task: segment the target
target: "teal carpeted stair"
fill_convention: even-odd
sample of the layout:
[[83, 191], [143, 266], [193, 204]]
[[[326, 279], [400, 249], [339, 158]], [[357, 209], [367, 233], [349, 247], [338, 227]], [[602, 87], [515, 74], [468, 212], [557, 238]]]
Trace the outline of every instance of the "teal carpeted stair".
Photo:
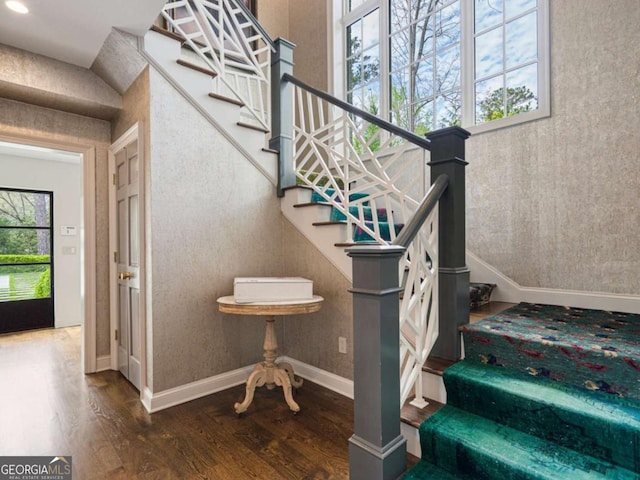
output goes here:
[[[409, 479], [569, 479], [640, 479], [640, 374], [636, 369], [636, 355], [640, 354], [640, 315], [528, 304], [520, 304], [504, 312], [463, 327], [467, 359], [447, 369], [444, 374], [448, 404], [420, 426], [422, 460], [403, 477]], [[583, 371], [597, 375], [585, 381]]]

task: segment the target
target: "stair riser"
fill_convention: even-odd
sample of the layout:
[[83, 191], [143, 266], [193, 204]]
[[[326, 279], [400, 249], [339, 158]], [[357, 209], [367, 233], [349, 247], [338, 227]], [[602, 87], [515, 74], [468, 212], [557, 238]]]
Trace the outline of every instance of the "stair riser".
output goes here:
[[[444, 373], [444, 382], [447, 388], [449, 404], [521, 431], [575, 450], [616, 464], [631, 470], [640, 471], [640, 418], [634, 420], [634, 416], [640, 414], [640, 410], [626, 410], [607, 403], [602, 403], [599, 398], [606, 394], [577, 392], [573, 389], [542, 379], [514, 377], [512, 373], [507, 377], [501, 376], [501, 372], [490, 372], [500, 367], [484, 367], [488, 372], [483, 375], [483, 368], [466, 368], [462, 365], [457, 365]], [[604, 402], [611, 401], [605, 397]]]
[[563, 447], [520, 433], [491, 421], [447, 405], [420, 427], [421, 445], [423, 458], [448, 471], [475, 480], [517, 479], [528, 480], [591, 480], [599, 478], [632, 480], [638, 478], [632, 472]]
[[422, 376], [423, 387], [422, 391], [424, 396], [444, 404], [447, 404], [447, 391], [442, 376], [435, 374], [423, 371]]

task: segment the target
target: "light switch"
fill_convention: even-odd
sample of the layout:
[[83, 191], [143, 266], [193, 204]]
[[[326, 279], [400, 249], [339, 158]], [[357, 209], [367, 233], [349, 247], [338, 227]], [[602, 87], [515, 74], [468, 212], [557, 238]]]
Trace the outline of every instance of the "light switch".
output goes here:
[[62, 254], [65, 255], [76, 255], [76, 247], [72, 246], [63, 246], [62, 249]]

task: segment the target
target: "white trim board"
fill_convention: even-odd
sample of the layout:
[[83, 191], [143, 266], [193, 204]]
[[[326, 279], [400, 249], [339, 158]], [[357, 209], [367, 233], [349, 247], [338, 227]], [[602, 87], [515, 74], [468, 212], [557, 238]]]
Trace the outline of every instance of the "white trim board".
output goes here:
[[150, 413], [154, 413], [161, 410], [184, 403], [245, 383], [253, 369], [253, 365], [203, 379], [156, 393], [152, 392], [148, 387], [145, 387], [141, 395], [141, 400], [146, 410]]
[[[234, 370], [156, 393], [152, 392], [148, 387], [144, 388], [140, 398], [147, 412], [152, 413], [221, 391], [245, 383], [255, 366], [251, 365]], [[276, 360], [290, 363], [293, 367], [296, 374], [303, 378], [347, 397], [353, 400], [353, 381], [285, 356]], [[105, 363], [109, 357], [101, 357]]]
[[296, 375], [319, 385], [342, 395], [350, 399], [354, 399], [354, 390], [353, 381], [316, 367], [285, 356], [278, 359], [278, 361], [287, 362], [291, 364]]
[[107, 370], [111, 370], [111, 356], [109, 355], [103, 355], [105, 356], [101, 356], [97, 357], [96, 368], [96, 372], [106, 371]]
[[530, 287], [524, 287], [500, 272], [494, 267], [484, 261], [468, 250], [466, 251], [467, 265], [471, 272], [471, 281], [496, 284], [497, 286], [492, 295], [492, 300], [513, 303], [525, 302], [577, 307], [582, 308], [633, 313], [640, 313], [640, 296], [607, 293]]

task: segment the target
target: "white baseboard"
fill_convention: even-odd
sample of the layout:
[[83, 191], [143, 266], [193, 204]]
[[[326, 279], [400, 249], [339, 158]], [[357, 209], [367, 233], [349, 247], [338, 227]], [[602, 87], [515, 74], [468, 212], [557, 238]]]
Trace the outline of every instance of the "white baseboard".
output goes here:
[[148, 387], [145, 387], [140, 398], [147, 412], [152, 413], [199, 398], [245, 383], [254, 366], [252, 365], [210, 377], [177, 387], [155, 393], [151, 391]]
[[466, 250], [467, 264], [471, 272], [471, 281], [493, 283], [497, 285], [492, 295], [492, 300], [513, 303], [525, 302], [567, 306], [582, 308], [635, 313], [640, 313], [640, 296], [634, 295], [610, 294], [611, 293], [565, 290], [544, 288], [524, 287], [500, 272], [468, 250]]
[[[156, 393], [145, 387], [140, 398], [147, 412], [152, 413], [236, 386], [245, 383], [253, 368], [252, 365], [184, 385]], [[288, 357], [282, 357], [277, 360], [287, 362], [293, 366], [296, 375], [347, 397], [353, 400], [353, 381]], [[101, 357], [106, 359], [101, 361], [108, 365], [108, 357]]]
[[103, 355], [105, 356], [101, 356], [97, 357], [96, 366], [96, 372], [106, 371], [111, 369], [111, 356], [109, 355]]
[[293, 367], [296, 375], [308, 380], [351, 399], [354, 399], [354, 392], [353, 381], [316, 367], [299, 361], [289, 357], [284, 356], [277, 360], [290, 363]]

